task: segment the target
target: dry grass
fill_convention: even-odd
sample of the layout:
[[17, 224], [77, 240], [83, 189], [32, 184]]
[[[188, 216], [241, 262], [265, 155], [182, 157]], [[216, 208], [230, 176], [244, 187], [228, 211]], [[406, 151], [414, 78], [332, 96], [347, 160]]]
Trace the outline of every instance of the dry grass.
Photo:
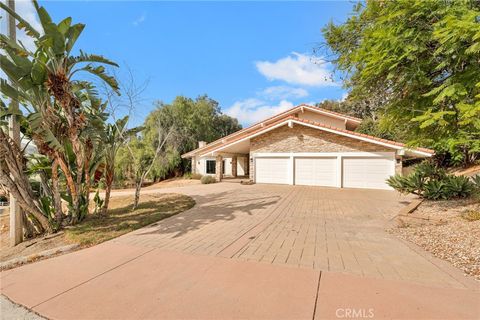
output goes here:
[[475, 210], [471, 209], [473, 210], [465, 210], [465, 212], [463, 212], [461, 216], [466, 220], [472, 222], [472, 221], [476, 221], [480, 220], [480, 208], [479, 210]]
[[83, 221], [77, 225], [66, 228], [62, 233], [40, 237], [26, 241], [14, 247], [8, 247], [8, 228], [1, 230], [2, 244], [2, 249], [0, 255], [0, 261], [6, 261], [18, 257], [33, 255], [42, 251], [51, 249], [74, 243], [80, 244], [81, 247], [92, 246], [111, 239], [187, 210], [194, 206], [195, 202], [191, 197], [179, 194], [146, 194], [141, 196], [141, 200], [138, 208], [132, 212], [133, 200], [133, 196], [116, 197], [112, 197], [110, 203], [110, 207], [108, 215], [90, 215]]
[[171, 216], [189, 209], [194, 206], [195, 202], [191, 197], [179, 194], [161, 194], [157, 195], [142, 195], [140, 204], [136, 210], [132, 211], [134, 196], [112, 198], [108, 215], [93, 215], [89, 216], [81, 223], [65, 230], [66, 240], [69, 242], [77, 243], [83, 246], [91, 246], [109, 240]]

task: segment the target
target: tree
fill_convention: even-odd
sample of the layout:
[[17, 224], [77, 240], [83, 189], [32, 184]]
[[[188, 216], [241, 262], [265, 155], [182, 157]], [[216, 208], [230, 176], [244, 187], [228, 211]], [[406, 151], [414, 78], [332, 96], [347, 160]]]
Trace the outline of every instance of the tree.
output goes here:
[[127, 126], [129, 117], [127, 116], [117, 120], [112, 124], [107, 124], [106, 127], [105, 156], [105, 170], [104, 174], [105, 182], [105, 196], [102, 210], [105, 215], [108, 209], [111, 191], [115, 175], [115, 162], [118, 151], [128, 140], [132, 136], [138, 132], [138, 128], [128, 129]]
[[145, 180], [149, 175], [157, 160], [165, 155], [168, 150], [167, 145], [178, 145], [177, 141], [174, 140], [178, 137], [178, 133], [175, 127], [169, 127], [157, 126], [157, 136], [154, 143], [146, 143], [145, 138], [142, 136], [143, 132], [139, 134], [135, 134], [128, 139], [124, 134], [124, 138], [128, 141], [121, 150], [124, 155], [119, 161], [125, 160], [135, 184], [135, 193], [133, 209], [134, 211], [137, 207], [139, 202], [141, 189]]
[[395, 1], [369, 1], [356, 5], [353, 13], [345, 23], [338, 25], [331, 23], [323, 29], [328, 49], [333, 55], [332, 61], [345, 76], [345, 85], [351, 89], [349, 97], [356, 102], [364, 101], [374, 107], [387, 126], [401, 128], [411, 145], [425, 145], [435, 148], [438, 153], [451, 153], [453, 162], [466, 164], [478, 157], [480, 150], [480, 32], [480, 2], [471, 0], [447, 1], [428, 0], [424, 1], [399, 0]]
[[201, 96], [194, 100], [179, 95], [171, 104], [157, 102], [157, 108], [148, 115], [144, 124], [144, 135], [146, 144], [156, 145], [158, 142], [158, 131], [160, 127], [168, 128], [172, 127], [176, 128], [177, 146], [167, 145], [165, 156], [158, 159], [152, 169], [152, 174], [158, 178], [163, 178], [169, 175], [177, 169], [182, 174], [191, 163], [180, 158], [181, 154], [188, 152], [197, 147], [198, 141], [203, 141], [210, 142], [242, 129], [237, 120], [221, 113], [218, 102], [206, 96]]
[[[114, 90], [118, 89], [115, 79], [107, 75], [103, 64], [118, 66], [104, 57], [85, 53], [80, 50], [79, 55], [73, 55], [72, 50], [84, 28], [83, 24], [72, 24], [72, 19], [68, 17], [57, 24], [53, 22], [46, 10], [33, 1], [34, 6], [42, 26], [43, 32], [36, 30], [20, 16], [0, 2], [0, 7], [13, 16], [19, 22], [17, 26], [25, 30], [27, 34], [35, 39], [35, 52], [30, 52], [19, 42], [13, 42], [4, 35], [0, 35], [0, 44], [6, 55], [0, 54], [1, 68], [16, 87], [10, 86], [5, 79], [1, 79], [1, 92], [7, 97], [18, 101], [22, 106], [22, 112], [15, 115], [20, 118], [25, 136], [33, 140], [40, 154], [45, 156], [52, 162], [52, 191], [55, 195], [54, 210], [59, 218], [63, 216], [61, 206], [58, 200], [61, 193], [58, 187], [60, 175], [66, 180], [67, 193], [62, 195], [70, 205], [69, 210], [70, 223], [75, 223], [84, 217], [88, 211], [88, 203], [93, 170], [98, 163], [99, 156], [96, 151], [103, 138], [106, 117], [105, 106], [96, 95], [95, 87], [89, 82], [78, 77], [83, 72], [92, 74], [111, 86]], [[39, 209], [43, 215], [49, 217], [49, 205], [44, 205], [40, 210], [36, 196], [27, 191], [22, 193], [24, 201], [19, 204], [36, 218], [38, 214], [33, 208]], [[0, 161], [4, 160], [2, 180], [7, 173], [6, 168], [20, 181], [27, 181], [25, 173], [15, 169], [8, 157], [3, 157]], [[3, 102], [0, 106], [3, 115], [13, 115]], [[17, 152], [7, 144], [8, 152]], [[42, 223], [43, 229], [48, 229], [47, 225]], [[24, 155], [16, 153], [19, 159]]]

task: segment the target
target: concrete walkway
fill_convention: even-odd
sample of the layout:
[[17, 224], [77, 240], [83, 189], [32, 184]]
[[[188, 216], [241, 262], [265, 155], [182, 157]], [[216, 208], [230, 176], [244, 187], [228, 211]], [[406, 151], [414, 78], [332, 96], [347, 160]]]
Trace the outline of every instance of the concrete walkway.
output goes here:
[[194, 196], [198, 204], [188, 211], [98, 246], [0, 273], [2, 294], [44, 316], [53, 319], [127, 319], [146, 318], [247, 319], [396, 318], [432, 318], [471, 319], [480, 317], [478, 283], [461, 275], [457, 270], [384, 232], [385, 225], [408, 200], [393, 192], [364, 190], [343, 190], [313, 187], [269, 186], [262, 185], [244, 186], [233, 182], [162, 190], [160, 192], [181, 192]]

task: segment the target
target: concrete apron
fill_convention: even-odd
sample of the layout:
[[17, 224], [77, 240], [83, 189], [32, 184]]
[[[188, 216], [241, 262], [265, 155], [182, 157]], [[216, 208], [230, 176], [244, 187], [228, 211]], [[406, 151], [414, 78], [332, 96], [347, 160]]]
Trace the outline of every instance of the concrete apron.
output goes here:
[[368, 278], [347, 274], [320, 271], [313, 269], [244, 261], [211, 256], [191, 255], [175, 252], [108, 242], [91, 248], [35, 263], [0, 273], [1, 292], [15, 302], [25, 306], [50, 319], [138, 319], [143, 318], [173, 319], [177, 318], [216, 319], [267, 319], [414, 318], [471, 319], [480, 317], [480, 293], [475, 290], [429, 287], [407, 282]]

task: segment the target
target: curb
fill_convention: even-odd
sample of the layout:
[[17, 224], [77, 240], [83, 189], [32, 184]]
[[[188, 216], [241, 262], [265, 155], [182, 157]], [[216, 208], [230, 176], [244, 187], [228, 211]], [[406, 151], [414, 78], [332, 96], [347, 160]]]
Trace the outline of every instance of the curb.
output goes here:
[[0, 270], [4, 271], [5, 270], [9, 269], [28, 263], [33, 262], [37, 260], [48, 258], [56, 255], [61, 254], [67, 253], [76, 249], [81, 246], [78, 244], [72, 244], [47, 250], [37, 253], [22, 257], [16, 258], [0, 263]]

